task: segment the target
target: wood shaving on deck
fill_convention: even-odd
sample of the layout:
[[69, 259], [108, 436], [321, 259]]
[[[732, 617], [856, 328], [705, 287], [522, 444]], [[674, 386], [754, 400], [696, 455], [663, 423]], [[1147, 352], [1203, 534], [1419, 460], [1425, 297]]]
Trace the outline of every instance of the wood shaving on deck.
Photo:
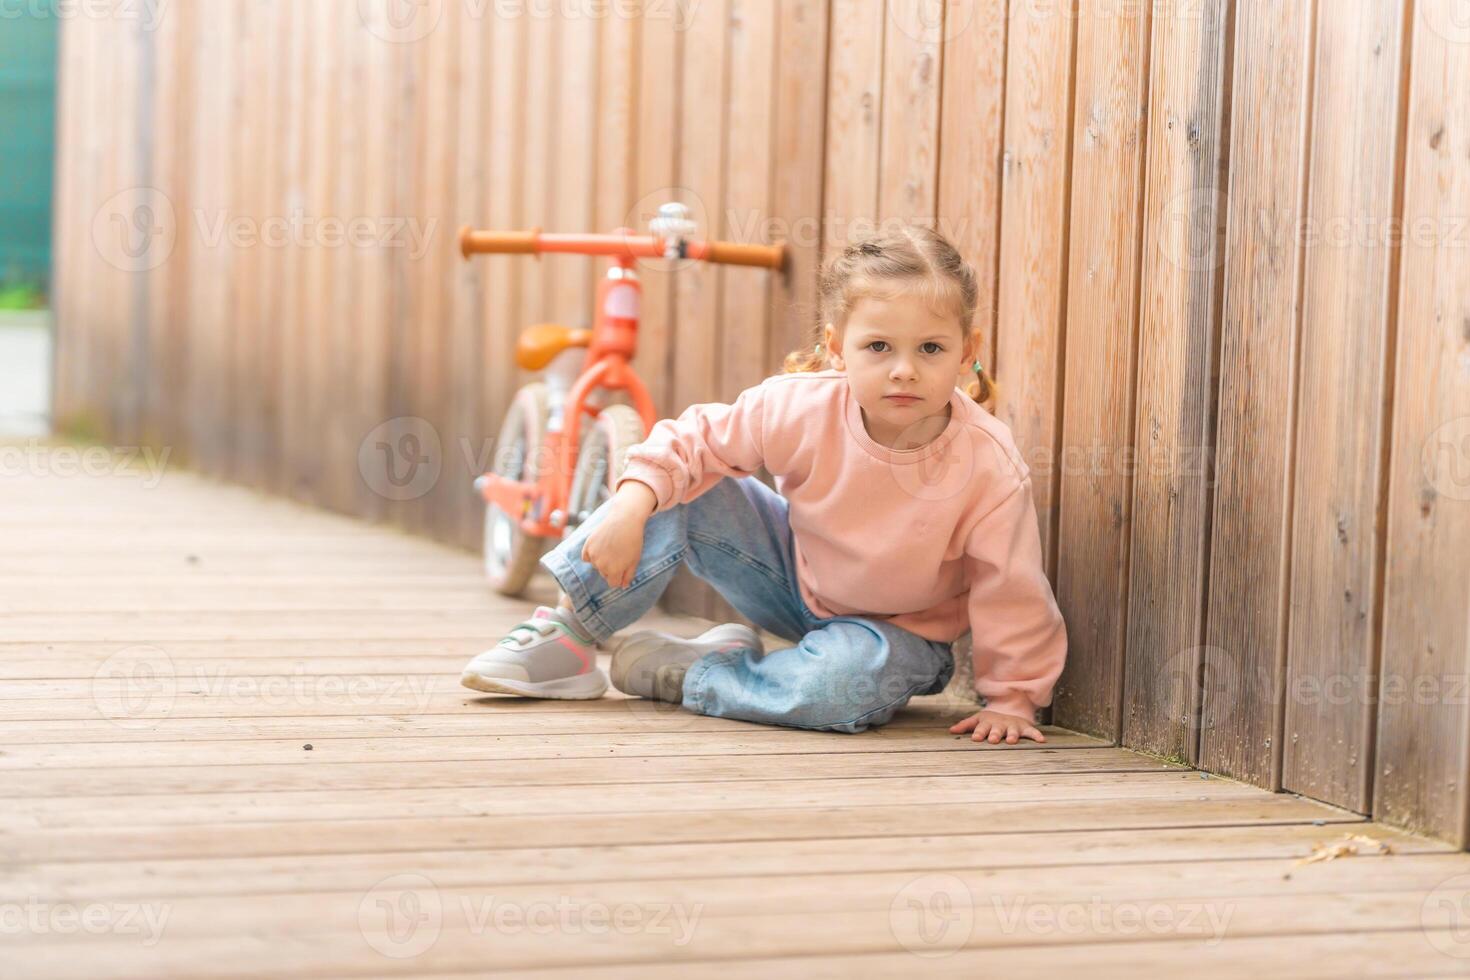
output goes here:
[[1358, 855], [1360, 847], [1371, 848], [1371, 854], [1390, 854], [1394, 851], [1389, 843], [1362, 834], [1344, 834], [1339, 840], [1318, 843], [1311, 854], [1296, 860], [1295, 865], [1306, 864], [1333, 860], [1339, 857]]

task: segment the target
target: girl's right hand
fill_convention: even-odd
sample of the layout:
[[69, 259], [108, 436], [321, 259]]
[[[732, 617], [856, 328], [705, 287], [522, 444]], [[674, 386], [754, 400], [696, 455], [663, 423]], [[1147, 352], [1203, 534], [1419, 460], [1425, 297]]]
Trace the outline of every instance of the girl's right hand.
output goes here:
[[630, 480], [624, 484], [614, 498], [608, 515], [590, 533], [583, 549], [582, 560], [592, 565], [612, 587], [619, 588], [629, 586], [642, 553], [645, 525], [656, 501], [651, 489], [639, 482]]

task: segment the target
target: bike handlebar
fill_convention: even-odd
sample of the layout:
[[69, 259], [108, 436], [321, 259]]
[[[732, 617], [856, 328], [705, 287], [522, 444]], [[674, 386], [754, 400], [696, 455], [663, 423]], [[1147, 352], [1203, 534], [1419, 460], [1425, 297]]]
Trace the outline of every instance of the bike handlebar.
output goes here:
[[[620, 256], [627, 258], [664, 258], [665, 242], [654, 235], [610, 234], [542, 233], [539, 228], [526, 231], [494, 231], [474, 230], [465, 225], [460, 232], [460, 251], [465, 258], [478, 253], [520, 254], [565, 253], [589, 255]], [[708, 240], [688, 240], [685, 246], [685, 257], [715, 263], [781, 269], [785, 266], [785, 244], [761, 245]]]

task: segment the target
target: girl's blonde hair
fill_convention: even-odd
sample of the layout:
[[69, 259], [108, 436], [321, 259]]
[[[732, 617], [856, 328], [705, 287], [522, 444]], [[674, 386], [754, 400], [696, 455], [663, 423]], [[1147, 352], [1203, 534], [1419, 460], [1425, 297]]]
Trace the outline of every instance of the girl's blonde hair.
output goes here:
[[[975, 273], [945, 236], [924, 225], [907, 225], [863, 239], [832, 255], [819, 274], [819, 316], [812, 345], [790, 352], [783, 360], [782, 373], [818, 371], [828, 367], [824, 339], [824, 324], [830, 322], [840, 333], [854, 304], [862, 297], [889, 298], [906, 293], [918, 294], [934, 308], [952, 314], [959, 322], [964, 340], [976, 333], [974, 322], [978, 294]], [[992, 376], [982, 366], [963, 388], [971, 398], [982, 405], [993, 400], [999, 390]]]

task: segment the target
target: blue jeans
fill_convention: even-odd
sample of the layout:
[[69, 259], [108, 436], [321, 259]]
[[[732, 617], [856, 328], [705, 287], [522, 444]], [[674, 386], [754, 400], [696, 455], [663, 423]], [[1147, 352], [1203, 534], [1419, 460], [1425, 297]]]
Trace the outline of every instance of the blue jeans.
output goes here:
[[760, 655], [752, 649], [707, 654], [688, 669], [683, 686], [683, 707], [701, 714], [783, 726], [854, 733], [886, 722], [913, 696], [940, 693], [955, 671], [949, 643], [929, 640], [887, 622], [858, 616], [816, 617], [805, 604], [798, 587], [788, 501], [755, 477], [726, 478], [693, 500], [648, 517], [641, 557], [628, 587], [614, 588], [580, 555], [590, 531], [606, 517], [610, 504], [606, 502], [539, 560], [571, 599], [578, 618], [599, 644], [652, 609], [682, 562], [760, 628], [797, 644]]

